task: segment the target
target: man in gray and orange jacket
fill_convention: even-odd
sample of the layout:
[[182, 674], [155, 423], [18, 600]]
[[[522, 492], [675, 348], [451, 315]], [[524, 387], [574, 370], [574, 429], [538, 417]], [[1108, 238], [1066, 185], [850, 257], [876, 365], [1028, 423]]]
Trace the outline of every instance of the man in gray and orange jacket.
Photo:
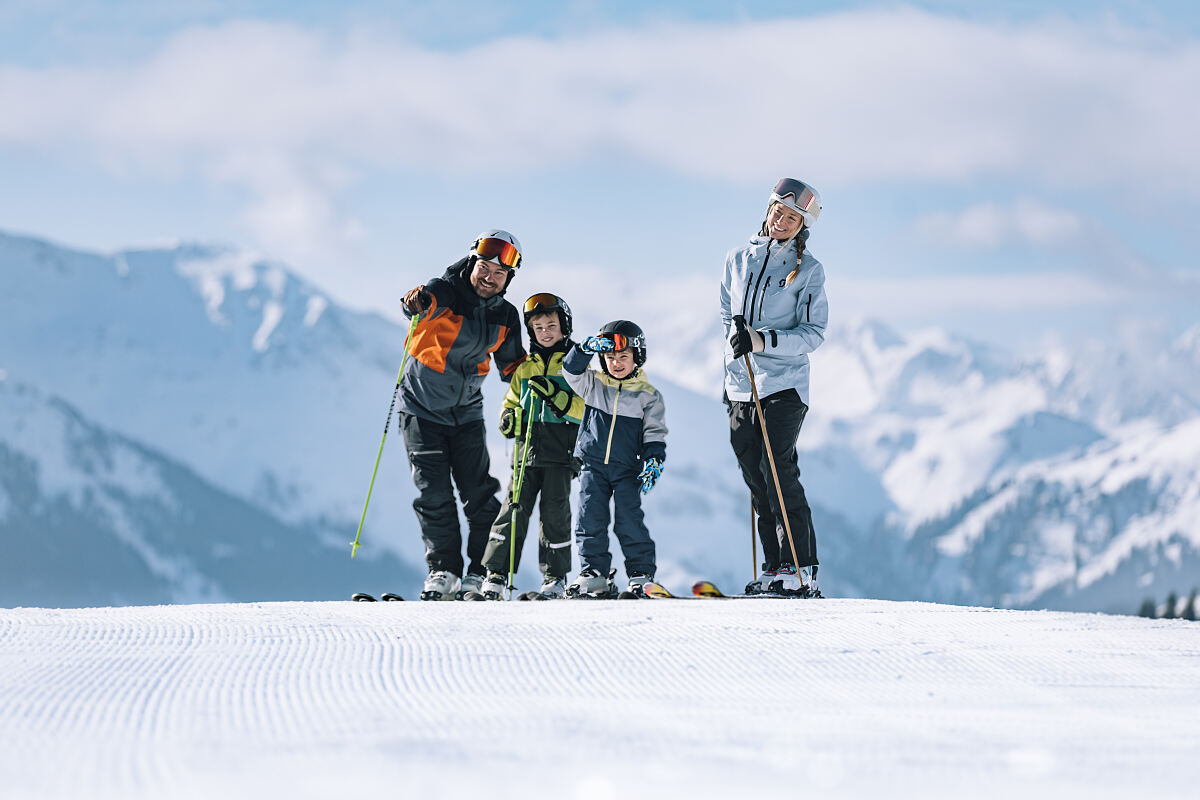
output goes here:
[[[478, 236], [468, 256], [448, 268], [444, 275], [408, 292], [403, 303], [405, 315], [417, 318], [407, 350], [412, 359], [401, 380], [399, 407], [401, 427], [418, 495], [413, 505], [420, 523], [429, 573], [421, 599], [453, 599], [462, 591], [479, 588], [485, 570], [481, 563], [491, 525], [499, 510], [499, 483], [490, 473], [490, 461], [486, 445], [481, 386], [494, 358], [502, 380], [507, 382], [526, 355], [520, 339], [521, 316], [503, 296], [521, 261], [520, 243], [507, 231], [492, 229]], [[461, 496], [468, 528], [465, 577], [461, 533], [451, 480]]]

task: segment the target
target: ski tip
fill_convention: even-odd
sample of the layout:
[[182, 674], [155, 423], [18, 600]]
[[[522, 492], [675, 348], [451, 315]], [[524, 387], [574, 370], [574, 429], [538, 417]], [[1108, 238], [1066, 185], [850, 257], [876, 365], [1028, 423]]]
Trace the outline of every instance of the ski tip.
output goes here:
[[655, 582], [646, 582], [642, 587], [644, 596], [652, 598], [670, 598], [675, 597], [665, 587]]
[[711, 581], [701, 580], [692, 585], [692, 593], [697, 596], [704, 597], [724, 597], [723, 593]]
[[376, 602], [376, 598], [369, 593], [361, 592], [357, 592], [352, 595], [352, 601], [359, 602]]
[[381, 600], [387, 602], [397, 602], [404, 601], [404, 599], [401, 595], [394, 593], [390, 592], [386, 592], [381, 595]]

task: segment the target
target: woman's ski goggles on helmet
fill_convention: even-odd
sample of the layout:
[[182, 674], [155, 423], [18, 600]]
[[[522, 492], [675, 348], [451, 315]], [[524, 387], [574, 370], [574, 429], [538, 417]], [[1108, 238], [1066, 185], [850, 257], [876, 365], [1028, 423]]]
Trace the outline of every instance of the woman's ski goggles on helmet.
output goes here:
[[565, 302], [557, 296], [551, 293], [538, 293], [530, 297], [525, 301], [524, 310], [525, 313], [531, 313], [540, 310], [548, 312], [557, 309], [566, 307]]
[[472, 252], [482, 259], [496, 262], [510, 269], [517, 269], [521, 260], [521, 254], [513, 244], [502, 239], [496, 238], [481, 238], [474, 243]]
[[821, 210], [820, 197], [811, 187], [799, 180], [788, 178], [779, 180], [770, 198], [770, 203], [779, 202], [803, 216], [807, 224], [811, 225], [818, 217]]

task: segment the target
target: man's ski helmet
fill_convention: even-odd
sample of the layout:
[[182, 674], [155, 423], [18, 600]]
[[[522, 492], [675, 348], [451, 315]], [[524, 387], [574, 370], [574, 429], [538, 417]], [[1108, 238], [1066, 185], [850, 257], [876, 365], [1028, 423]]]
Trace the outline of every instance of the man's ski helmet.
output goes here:
[[507, 231], [500, 229], [488, 229], [479, 235], [474, 242], [470, 250], [469, 255], [476, 258], [480, 258], [498, 263], [512, 270], [519, 268], [522, 258], [523, 251], [517, 238]]
[[551, 293], [539, 293], [529, 297], [526, 301], [524, 306], [523, 317], [531, 342], [535, 341], [530, 321], [533, 316], [557, 311], [564, 338], [569, 339], [572, 333], [573, 321], [571, 310], [565, 300]]
[[[614, 341], [614, 352], [620, 352], [630, 348], [633, 352], [635, 366], [640, 367], [646, 362], [647, 352], [645, 337], [641, 328], [633, 322], [626, 320], [616, 320], [607, 323], [600, 329], [598, 336], [607, 337]], [[601, 365], [607, 374], [607, 368], [602, 358]]]
[[804, 223], [804, 227], [811, 227], [820, 215], [821, 209], [821, 200], [817, 191], [804, 182], [790, 178], [783, 178], [776, 185], [770, 197], [769, 205], [779, 202], [802, 216]]

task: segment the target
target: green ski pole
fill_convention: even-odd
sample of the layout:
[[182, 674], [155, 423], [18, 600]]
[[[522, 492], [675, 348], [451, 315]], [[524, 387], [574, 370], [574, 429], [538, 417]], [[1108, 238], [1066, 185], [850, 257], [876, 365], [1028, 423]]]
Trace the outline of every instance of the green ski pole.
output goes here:
[[392, 400], [389, 409], [379, 450], [369, 485], [367, 496], [355, 539], [352, 543], [351, 559], [355, 557], [356, 552], [360, 545], [360, 538], [375, 480], [391, 420], [400, 388], [408, 355], [409, 345], [419, 317], [418, 315], [414, 315], [409, 326], [404, 345], [404, 350]]
[[530, 412], [526, 419], [525, 441], [514, 485], [514, 490], [511, 513], [509, 566], [507, 583], [509, 599], [511, 600], [516, 545], [515, 540], [517, 521], [517, 516], [521, 511], [520, 501], [524, 475], [530, 444], [532, 429], [533, 408], [536, 408], [537, 398], [529, 395], [531, 402]]

